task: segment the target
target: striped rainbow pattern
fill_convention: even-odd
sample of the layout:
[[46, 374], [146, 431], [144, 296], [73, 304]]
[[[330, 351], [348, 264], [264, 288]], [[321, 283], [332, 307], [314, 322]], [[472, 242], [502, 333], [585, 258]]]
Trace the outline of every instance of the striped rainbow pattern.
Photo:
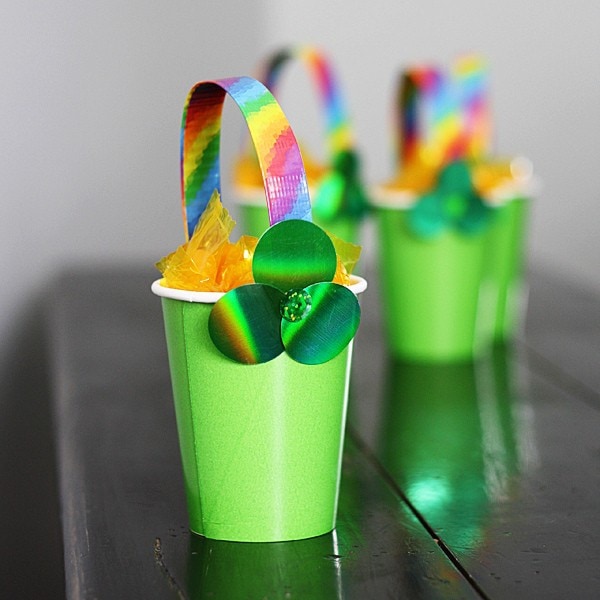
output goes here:
[[400, 160], [405, 164], [418, 161], [437, 167], [459, 158], [480, 158], [490, 151], [491, 126], [487, 100], [487, 72], [485, 62], [477, 55], [468, 55], [457, 60], [449, 74], [435, 67], [423, 66], [407, 70], [402, 74], [397, 103], [400, 135], [398, 152]]
[[418, 67], [406, 71], [401, 79], [399, 98], [401, 139], [399, 151], [400, 157], [404, 163], [415, 161], [424, 162], [436, 167], [456, 158], [462, 153], [462, 119], [458, 100], [445, 74], [434, 67]]
[[284, 65], [294, 59], [301, 61], [309, 71], [316, 86], [325, 115], [326, 121], [326, 139], [332, 156], [339, 152], [353, 148], [354, 141], [347, 112], [342, 94], [331, 64], [323, 53], [311, 46], [300, 46], [292, 48], [281, 50], [268, 59], [264, 69], [264, 74], [260, 78], [271, 91], [275, 92], [278, 81]]
[[431, 155], [430, 160], [435, 164], [444, 164], [462, 157], [464, 153], [463, 124], [463, 119], [460, 101], [452, 82], [446, 74], [441, 74], [440, 79], [440, 85], [432, 99], [429, 106], [431, 113], [429, 120], [431, 124], [429, 130], [430, 136], [427, 142], [427, 147]]
[[398, 157], [404, 164], [419, 160], [423, 148], [426, 144], [428, 135], [427, 129], [428, 125], [425, 121], [425, 104], [435, 97], [441, 85], [441, 77], [439, 72], [431, 67], [416, 67], [402, 73], [398, 90], [397, 107], [395, 114], [399, 117], [397, 125], [400, 133], [399, 140]]
[[471, 158], [480, 158], [487, 155], [491, 152], [491, 143], [492, 127], [487, 95], [488, 78], [487, 64], [482, 57], [475, 55], [468, 55], [458, 59], [453, 66], [452, 73], [454, 84], [457, 88], [462, 109], [465, 150], [465, 155]]
[[236, 102], [246, 120], [258, 157], [264, 182], [268, 210], [271, 224], [288, 219], [311, 220], [311, 208], [304, 168], [296, 139], [283, 112], [274, 98], [264, 85], [249, 76], [198, 82], [189, 92], [183, 111], [180, 142], [182, 207], [186, 239], [191, 236], [215, 189], [220, 192], [220, 180], [219, 157], [222, 108], [226, 93]]

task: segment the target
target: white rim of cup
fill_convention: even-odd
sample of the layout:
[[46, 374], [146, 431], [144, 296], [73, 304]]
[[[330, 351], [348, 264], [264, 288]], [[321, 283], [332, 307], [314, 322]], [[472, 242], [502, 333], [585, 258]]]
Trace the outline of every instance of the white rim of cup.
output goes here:
[[[419, 200], [419, 196], [411, 192], [401, 190], [396, 191], [379, 186], [372, 189], [371, 199], [371, 203], [374, 208], [392, 210], [408, 210]], [[526, 185], [507, 184], [493, 190], [485, 196], [486, 203], [490, 206], [500, 206], [505, 204], [516, 198], [523, 199], [529, 199], [539, 193], [540, 186], [538, 180], [533, 179]]]
[[[203, 292], [183, 290], [167, 287], [162, 285], [162, 279], [158, 279], [153, 282], [151, 286], [151, 291], [158, 296], [187, 302], [198, 303], [205, 303], [209, 304], [216, 303], [221, 297], [225, 295], [225, 292]], [[356, 295], [358, 295], [367, 289], [367, 282], [364, 278], [354, 275], [350, 276], [351, 282], [347, 287]]]
[[[514, 163], [522, 169], [523, 173], [520, 177], [496, 187], [485, 194], [484, 199], [489, 206], [501, 206], [516, 198], [523, 199], [529, 199], [539, 194], [541, 187], [540, 180], [533, 174], [531, 161], [524, 157], [518, 156], [513, 159]], [[371, 187], [371, 204], [375, 207], [380, 209], [403, 210], [409, 209], [421, 198], [418, 194], [406, 189], [400, 189], [384, 185], [376, 185]]]

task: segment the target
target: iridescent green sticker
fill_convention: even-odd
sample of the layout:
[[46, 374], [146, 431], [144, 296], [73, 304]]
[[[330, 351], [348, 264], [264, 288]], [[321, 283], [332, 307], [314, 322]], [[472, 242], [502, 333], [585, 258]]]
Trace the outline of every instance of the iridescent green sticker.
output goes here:
[[358, 220], [362, 218], [366, 212], [369, 204], [360, 176], [359, 160], [357, 154], [351, 150], [344, 150], [336, 153], [332, 162], [332, 169], [322, 178], [313, 201], [313, 212], [321, 221], [330, 221], [339, 217], [350, 217]]
[[273, 286], [284, 292], [293, 289], [303, 288], [313, 283], [332, 280], [336, 272], [337, 259], [334, 247], [329, 237], [321, 228], [310, 222], [302, 220], [285, 220], [274, 225], [265, 232], [258, 242], [253, 259], [252, 268], [254, 278], [257, 283], [265, 283]]
[[445, 229], [453, 227], [464, 233], [477, 233], [486, 225], [492, 214], [492, 209], [483, 202], [472, 183], [468, 163], [462, 160], [458, 160], [449, 164], [441, 171], [435, 188], [420, 198], [409, 212], [409, 223], [414, 232], [424, 237], [432, 237], [440, 233]]
[[223, 354], [236, 361], [247, 364], [254, 364], [266, 362], [281, 354], [284, 350], [280, 333], [281, 318], [279, 314], [279, 308], [283, 294], [274, 288], [266, 285], [245, 285], [232, 290], [217, 301], [209, 316], [209, 332], [214, 344]]
[[310, 312], [302, 319], [296, 321], [282, 320], [281, 325], [281, 334], [286, 351], [293, 359], [304, 364], [320, 364], [328, 361], [338, 355], [354, 337], [360, 321], [360, 308], [356, 296], [346, 287], [331, 283], [318, 283], [307, 287], [306, 292], [310, 295], [312, 306]]
[[442, 207], [442, 198], [434, 192], [423, 196], [419, 200], [409, 212], [409, 223], [413, 231], [424, 238], [430, 238], [440, 233], [447, 225], [447, 220]]
[[333, 245], [326, 233], [311, 222], [291, 220], [281, 222], [269, 229], [258, 242], [253, 259], [253, 273], [257, 283], [233, 289], [223, 296], [213, 307], [209, 320], [209, 332], [214, 343], [221, 352], [233, 360], [248, 364], [267, 362], [285, 351], [296, 361], [305, 364], [321, 364], [338, 355], [354, 336], [360, 320], [360, 310], [357, 298], [348, 288], [331, 282], [335, 274], [337, 259]]

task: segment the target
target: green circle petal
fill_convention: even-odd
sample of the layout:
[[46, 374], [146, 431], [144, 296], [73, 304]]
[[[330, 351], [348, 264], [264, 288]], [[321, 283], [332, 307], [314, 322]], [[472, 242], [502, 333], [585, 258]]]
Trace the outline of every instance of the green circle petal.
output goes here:
[[493, 210], [489, 207], [476, 195], [472, 195], [469, 200], [466, 212], [457, 222], [457, 226], [459, 230], [467, 234], [474, 234], [478, 233], [484, 229], [493, 217]]
[[345, 348], [355, 335], [360, 321], [360, 307], [356, 296], [347, 288], [341, 285], [330, 283], [319, 283], [305, 288], [311, 297], [312, 305], [310, 312], [301, 320], [293, 322], [282, 320], [281, 325], [281, 335], [285, 349], [289, 356], [298, 362], [305, 364], [319, 364], [324, 363], [335, 357]]
[[239, 287], [230, 291], [217, 301], [210, 314], [208, 324], [210, 337], [217, 348], [226, 356], [237, 362], [248, 364], [255, 364], [267, 362], [282, 353], [284, 349], [281, 339], [279, 306], [284, 295], [272, 286], [252, 284]]
[[437, 188], [444, 193], [456, 193], [469, 194], [473, 188], [469, 166], [467, 162], [463, 160], [457, 160], [444, 167], [440, 174], [438, 179]]
[[284, 292], [290, 289], [304, 288], [313, 283], [333, 280], [337, 265], [337, 259], [334, 247], [328, 235], [316, 225], [308, 221], [300, 220], [284, 220], [270, 227], [261, 237], [255, 251], [252, 264], [253, 275], [256, 282], [271, 285]]
[[434, 192], [424, 195], [409, 211], [407, 217], [409, 226], [414, 233], [425, 238], [430, 238], [435, 236], [448, 226], [447, 217], [443, 209], [443, 197]]

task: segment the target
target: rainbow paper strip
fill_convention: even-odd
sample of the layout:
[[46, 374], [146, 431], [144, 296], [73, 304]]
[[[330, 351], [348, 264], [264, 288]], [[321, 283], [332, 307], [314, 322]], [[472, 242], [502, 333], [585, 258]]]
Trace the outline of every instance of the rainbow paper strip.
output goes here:
[[285, 49], [273, 55], [266, 63], [263, 75], [259, 77], [274, 94], [283, 67], [287, 62], [296, 59], [302, 62], [308, 70], [317, 88], [326, 118], [326, 132], [327, 142], [331, 155], [354, 147], [354, 142], [348, 116], [341, 91], [330, 63], [324, 55], [314, 47], [306, 46], [300, 46], [293, 48]]
[[399, 133], [398, 140], [398, 159], [405, 164], [419, 160], [421, 149], [426, 144], [427, 128], [424, 122], [424, 103], [435, 96], [441, 85], [441, 75], [436, 69], [428, 67], [421, 67], [405, 71], [402, 75], [398, 89], [397, 104], [394, 114], [398, 116], [397, 129]]
[[400, 134], [398, 151], [399, 159], [405, 164], [417, 161], [438, 167], [461, 158], [477, 159], [485, 157], [490, 151], [491, 125], [487, 97], [487, 69], [485, 61], [477, 55], [468, 55], [457, 60], [449, 73], [431, 66], [422, 66], [407, 70], [403, 73], [399, 87], [397, 103], [398, 109], [397, 115]]
[[199, 219], [205, 209], [214, 190], [220, 191], [219, 153], [222, 109], [226, 93], [236, 102], [246, 121], [257, 153], [264, 182], [270, 224], [289, 219], [299, 219], [311, 221], [311, 209], [304, 167], [296, 139], [283, 112], [275, 99], [263, 84], [250, 77], [238, 77], [200, 82], [193, 86], [188, 95], [183, 112], [180, 143], [181, 167], [182, 208], [186, 240], [190, 238]]
[[488, 101], [488, 82], [486, 61], [482, 57], [475, 55], [468, 55], [458, 59], [454, 64], [452, 70], [452, 81], [457, 90], [463, 119], [464, 155], [468, 158], [478, 159], [489, 155], [491, 151], [491, 136], [492, 132], [491, 119]]
[[405, 164], [414, 161], [425, 162], [432, 165], [439, 166], [462, 156], [464, 145], [462, 137], [462, 118], [460, 102], [447, 76], [438, 69], [431, 67], [418, 67], [405, 71], [401, 80], [398, 99], [399, 105], [399, 123], [401, 134], [399, 144], [399, 157]]

